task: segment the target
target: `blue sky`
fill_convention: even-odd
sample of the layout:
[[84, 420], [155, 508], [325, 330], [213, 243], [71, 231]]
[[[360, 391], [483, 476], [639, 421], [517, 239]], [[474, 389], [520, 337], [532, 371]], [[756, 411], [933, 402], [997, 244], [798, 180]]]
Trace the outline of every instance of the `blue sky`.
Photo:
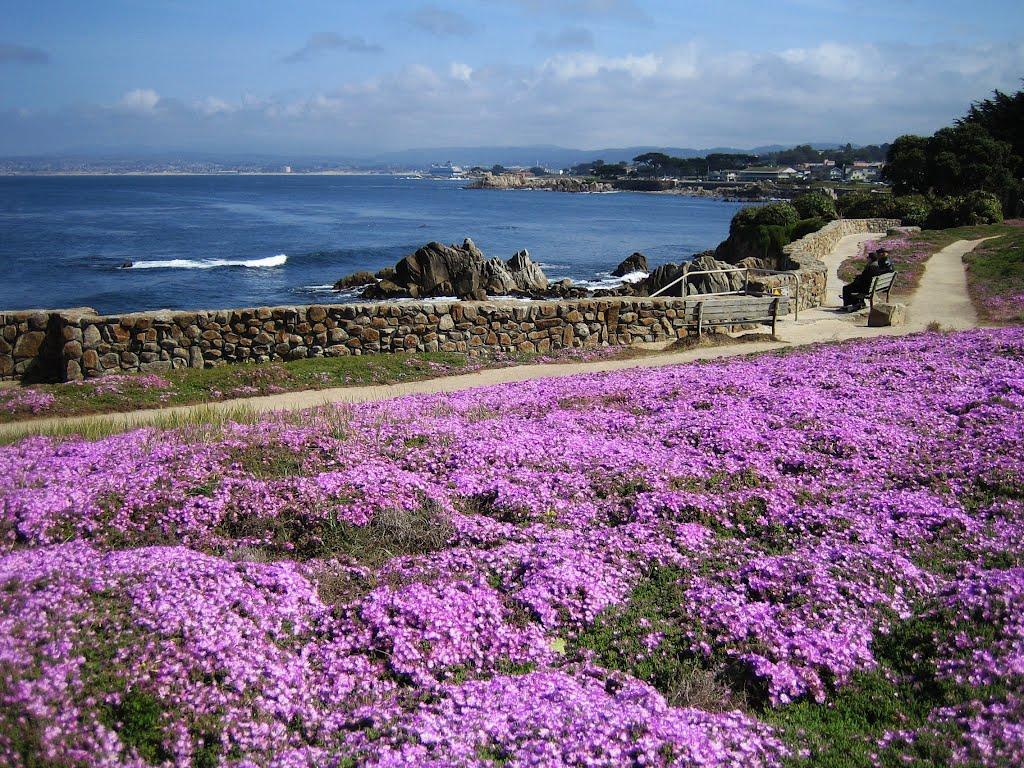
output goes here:
[[1019, 2], [931, 0], [815, 0], [688, 2], [641, 0], [441, 0], [417, 2], [205, 0], [0, 1], [0, 154], [22, 154], [91, 146], [250, 152], [352, 154], [425, 146], [554, 144], [584, 148], [647, 144], [696, 147], [843, 140], [867, 144], [907, 132], [931, 132], [963, 112], [969, 102], [997, 88], [1016, 91], [1024, 74], [1024, 13]]

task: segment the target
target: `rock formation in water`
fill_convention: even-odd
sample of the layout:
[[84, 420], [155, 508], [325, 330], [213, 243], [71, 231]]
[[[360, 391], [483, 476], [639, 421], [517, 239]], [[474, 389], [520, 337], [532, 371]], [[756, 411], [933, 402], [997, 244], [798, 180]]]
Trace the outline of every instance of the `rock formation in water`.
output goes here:
[[[487, 258], [468, 237], [462, 245], [446, 245], [436, 242], [431, 242], [399, 261], [392, 270], [380, 270], [368, 283], [361, 296], [372, 299], [402, 297], [420, 298], [425, 297], [453, 296], [461, 299], [482, 300], [490, 296], [515, 295], [547, 295], [550, 283], [543, 271], [530, 257], [526, 250], [519, 251], [506, 261], [496, 258]], [[344, 288], [365, 277], [369, 273], [358, 273], [340, 280], [335, 285], [336, 289]]]
[[639, 252], [635, 252], [620, 263], [610, 274], [615, 277], [623, 277], [626, 275], [637, 272], [649, 272], [649, 266], [645, 255]]

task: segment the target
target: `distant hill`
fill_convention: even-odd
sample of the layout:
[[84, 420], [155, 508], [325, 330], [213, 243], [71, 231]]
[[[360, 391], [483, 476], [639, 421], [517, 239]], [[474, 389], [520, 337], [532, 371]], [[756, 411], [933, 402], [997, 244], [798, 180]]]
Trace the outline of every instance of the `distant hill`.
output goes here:
[[[386, 166], [420, 167], [448, 161], [458, 165], [488, 167], [496, 164], [519, 166], [541, 165], [546, 167], [563, 168], [598, 159], [611, 163], [631, 161], [636, 156], [650, 152], [662, 152], [671, 156], [684, 158], [701, 157], [711, 153], [741, 153], [764, 154], [790, 148], [794, 145], [771, 145], [752, 148], [718, 147], [702, 149], [658, 146], [641, 146], [584, 150], [567, 148], [551, 145], [505, 146], [422, 148], [383, 153], [362, 159], [361, 162]], [[811, 143], [815, 149], [834, 149], [845, 145], [835, 143]]]
[[[0, 172], [74, 172], [83, 170], [125, 172], [132, 171], [147, 172], [170, 168], [198, 171], [277, 170], [286, 165], [293, 166], [298, 170], [351, 169], [424, 169], [435, 163], [451, 162], [464, 167], [501, 165], [526, 167], [539, 165], [550, 168], [566, 168], [600, 159], [608, 163], [627, 162], [644, 153], [659, 152], [682, 158], [700, 157], [713, 153], [766, 155], [792, 146], [775, 144], [751, 148], [715, 147], [700, 149], [649, 145], [585, 150], [549, 145], [418, 148], [374, 154], [330, 155], [256, 153], [238, 154], [177, 150], [162, 150], [138, 146], [119, 149], [107, 146], [79, 147], [59, 153], [16, 157], [0, 157]], [[835, 143], [810, 143], [816, 149], [836, 149], [845, 145]]]

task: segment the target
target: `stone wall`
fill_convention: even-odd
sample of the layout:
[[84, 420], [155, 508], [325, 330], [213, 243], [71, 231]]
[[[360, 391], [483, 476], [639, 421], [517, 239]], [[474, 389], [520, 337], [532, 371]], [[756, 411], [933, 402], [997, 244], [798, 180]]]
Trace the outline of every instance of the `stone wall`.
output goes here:
[[[485, 352], [546, 352], [570, 347], [581, 348], [671, 340], [686, 334], [680, 298], [611, 298], [564, 301], [447, 302], [402, 302], [321, 306], [258, 308], [194, 312], [152, 312], [103, 317], [85, 312], [26, 313], [22, 321], [5, 323], [4, 331], [17, 327], [10, 353], [0, 356], [7, 361], [5, 378], [19, 377], [31, 367], [50, 380], [75, 380], [118, 372], [157, 372], [186, 367], [199, 368], [237, 362], [283, 360], [392, 352], [456, 351], [475, 356]], [[42, 350], [51, 350], [47, 357], [38, 356]]]
[[[823, 228], [785, 246], [782, 250], [789, 262], [779, 266], [800, 276], [799, 309], [819, 306], [824, 303], [826, 289], [827, 269], [822, 259], [834, 251], [842, 238], [850, 235], [870, 233], [884, 233], [893, 228], [900, 226], [901, 222], [896, 219], [841, 219], [830, 222]], [[751, 288], [765, 291], [773, 288], [789, 286], [792, 290], [795, 281], [784, 276], [751, 276]]]

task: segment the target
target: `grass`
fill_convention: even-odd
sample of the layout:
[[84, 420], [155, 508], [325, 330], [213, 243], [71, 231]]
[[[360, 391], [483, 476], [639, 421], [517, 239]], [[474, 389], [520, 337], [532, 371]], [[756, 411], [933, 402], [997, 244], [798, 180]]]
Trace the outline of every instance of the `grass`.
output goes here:
[[967, 268], [968, 292], [980, 317], [984, 322], [997, 323], [1024, 323], [1024, 226], [1015, 226], [998, 238], [981, 244], [963, 258]]
[[[30, 421], [37, 418], [57, 418], [124, 413], [133, 411], [220, 402], [292, 392], [321, 390], [330, 388], [387, 385], [474, 372], [482, 369], [515, 365], [598, 359], [626, 359], [657, 354], [657, 350], [625, 346], [592, 350], [569, 349], [550, 354], [502, 354], [473, 358], [461, 353], [394, 353], [267, 363], [243, 363], [204, 369], [180, 369], [156, 376], [141, 374], [121, 374], [114, 383], [108, 378], [92, 379], [82, 383], [16, 385], [0, 388], [0, 424]], [[52, 404], [35, 412], [4, 409], [4, 393], [23, 392], [27, 390], [50, 395], [55, 399]]]
[[[170, 385], [163, 387], [147, 384], [148, 376], [132, 374], [122, 376], [120, 382], [112, 386], [100, 386], [104, 379], [90, 380], [81, 384], [36, 384], [30, 388], [54, 395], [55, 403], [37, 415], [59, 417], [122, 412], [145, 409], [177, 406], [298, 391], [315, 390], [337, 387], [388, 384], [474, 370], [477, 366], [464, 354], [437, 352], [415, 354], [405, 353], [329, 358], [316, 358], [287, 362], [228, 365], [205, 369], [182, 369], [159, 375]], [[34, 414], [0, 410], [0, 423], [24, 420]]]

